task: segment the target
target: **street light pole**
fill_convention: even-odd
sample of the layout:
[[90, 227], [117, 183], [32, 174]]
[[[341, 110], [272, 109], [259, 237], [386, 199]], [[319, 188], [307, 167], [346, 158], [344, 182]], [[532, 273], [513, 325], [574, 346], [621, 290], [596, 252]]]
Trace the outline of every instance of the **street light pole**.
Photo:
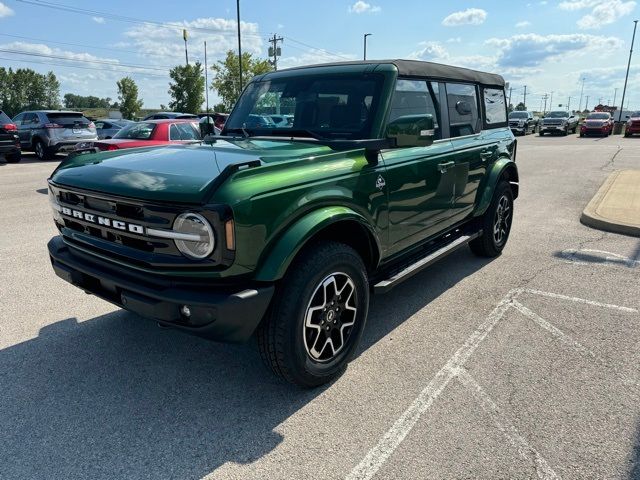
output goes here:
[[367, 50], [367, 37], [372, 35], [371, 33], [368, 33], [364, 34], [364, 47], [363, 60], [365, 60], [366, 62]]
[[207, 44], [205, 40], [204, 43], [204, 52], [205, 74], [205, 86], [206, 108], [206, 112], [209, 113], [209, 109], [208, 88], [208, 78], [207, 51]]
[[581, 90], [580, 99], [578, 107], [579, 112], [580, 111], [582, 104], [583, 95], [584, 87], [585, 77], [583, 77], [582, 80], [582, 86]]
[[240, 15], [240, 0], [237, 0], [237, 28], [238, 44], [239, 66], [239, 93], [241, 93], [243, 86], [242, 61], [241, 38]]
[[624, 103], [626, 92], [628, 78], [633, 49], [635, 38], [636, 31], [638, 20], [634, 20], [634, 27], [631, 46], [629, 56], [624, 85], [623, 89], [621, 105], [621, 110], [619, 116], [618, 121], [621, 121], [621, 119], [624, 107]]

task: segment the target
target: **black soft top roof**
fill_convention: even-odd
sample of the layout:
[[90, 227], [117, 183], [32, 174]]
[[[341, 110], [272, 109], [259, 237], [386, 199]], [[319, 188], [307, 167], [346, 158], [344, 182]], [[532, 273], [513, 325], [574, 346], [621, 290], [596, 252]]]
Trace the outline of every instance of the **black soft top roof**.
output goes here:
[[443, 80], [449, 80], [471, 82], [495, 86], [504, 87], [505, 83], [503, 77], [497, 74], [490, 73], [459, 67], [430, 62], [414, 60], [394, 59], [388, 60], [352, 61], [302, 66], [277, 71], [279, 72], [318, 67], [328, 67], [344, 65], [371, 65], [394, 64], [398, 70], [400, 76], [407, 76], [426, 77]]

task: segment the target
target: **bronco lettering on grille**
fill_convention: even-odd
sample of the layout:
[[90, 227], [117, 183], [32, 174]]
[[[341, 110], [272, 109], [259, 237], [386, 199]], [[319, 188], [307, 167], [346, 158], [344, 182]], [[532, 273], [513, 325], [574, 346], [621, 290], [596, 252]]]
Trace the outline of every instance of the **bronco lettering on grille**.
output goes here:
[[129, 223], [120, 220], [99, 216], [62, 206], [61, 213], [70, 217], [79, 219], [102, 226], [110, 227], [115, 229], [138, 234], [144, 234], [145, 230], [143, 226]]

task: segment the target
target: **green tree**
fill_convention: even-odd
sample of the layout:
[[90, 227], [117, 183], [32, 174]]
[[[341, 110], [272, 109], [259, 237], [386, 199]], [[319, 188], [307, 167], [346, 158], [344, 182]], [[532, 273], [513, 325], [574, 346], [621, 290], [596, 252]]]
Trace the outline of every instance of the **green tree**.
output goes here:
[[174, 67], [170, 71], [170, 78], [174, 81], [170, 83], [168, 92], [172, 99], [169, 103], [169, 107], [175, 111], [195, 114], [199, 112], [204, 101], [204, 91], [205, 83], [202, 66], [198, 61], [194, 64]]
[[60, 85], [54, 73], [40, 74], [31, 69], [20, 69], [14, 70], [0, 67], [0, 108], [12, 117], [21, 111], [29, 109], [51, 109], [60, 108], [59, 93]]
[[517, 104], [515, 108], [516, 111], [525, 111], [526, 109], [525, 103], [521, 102]]
[[125, 119], [133, 119], [138, 115], [143, 104], [143, 100], [138, 98], [138, 87], [132, 78], [128, 77], [125, 77], [117, 82], [118, 92], [118, 96], [120, 107], [120, 111]]
[[255, 58], [249, 53], [243, 53], [242, 58], [243, 84], [241, 88], [239, 77], [239, 65], [238, 56], [233, 50], [229, 50], [224, 61], [219, 61], [211, 67], [214, 73], [214, 77], [212, 81], [212, 89], [216, 91], [221, 99], [226, 111], [230, 111], [237, 100], [243, 88], [251, 79], [254, 76], [269, 72], [273, 69], [268, 60]]
[[66, 108], [75, 109], [100, 108], [107, 109], [111, 107], [111, 98], [107, 97], [105, 98], [101, 98], [94, 96], [85, 96], [68, 93], [66, 93], [63, 100]]

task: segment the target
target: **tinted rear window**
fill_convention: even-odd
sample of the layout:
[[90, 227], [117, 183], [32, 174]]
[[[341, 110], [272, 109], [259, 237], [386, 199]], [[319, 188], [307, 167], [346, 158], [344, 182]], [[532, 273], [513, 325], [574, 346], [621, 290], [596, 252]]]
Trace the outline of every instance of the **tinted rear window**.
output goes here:
[[56, 123], [62, 125], [73, 125], [78, 123], [82, 125], [87, 125], [91, 122], [81, 114], [75, 113], [69, 113], [63, 112], [61, 113], [48, 113], [47, 116], [51, 123]]
[[131, 124], [123, 128], [116, 133], [113, 138], [131, 139], [146, 140], [150, 138], [157, 125], [153, 123], [142, 122]]
[[7, 124], [12, 123], [12, 120], [2, 111], [0, 111], [0, 124]]

